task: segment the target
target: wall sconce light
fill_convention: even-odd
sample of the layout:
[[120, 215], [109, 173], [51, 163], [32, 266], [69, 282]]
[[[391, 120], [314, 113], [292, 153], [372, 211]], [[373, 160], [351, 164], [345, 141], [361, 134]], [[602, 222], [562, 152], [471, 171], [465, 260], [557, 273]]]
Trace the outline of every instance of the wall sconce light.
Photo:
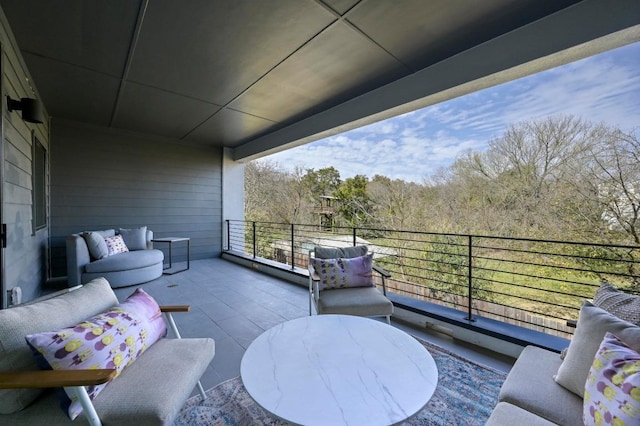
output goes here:
[[22, 110], [22, 120], [33, 123], [41, 123], [44, 121], [44, 117], [42, 105], [38, 100], [31, 98], [22, 98], [19, 100], [14, 100], [7, 96], [7, 107], [9, 112], [16, 110]]

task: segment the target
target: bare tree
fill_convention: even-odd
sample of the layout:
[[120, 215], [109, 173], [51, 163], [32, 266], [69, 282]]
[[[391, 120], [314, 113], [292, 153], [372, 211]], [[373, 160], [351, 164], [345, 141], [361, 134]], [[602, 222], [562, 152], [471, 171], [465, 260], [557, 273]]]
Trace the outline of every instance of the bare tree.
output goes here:
[[419, 221], [422, 216], [419, 201], [423, 189], [420, 185], [403, 181], [399, 179], [393, 180], [385, 176], [375, 175], [367, 186], [367, 190], [371, 199], [374, 204], [375, 218], [374, 222], [378, 227], [395, 230], [420, 229], [424, 224]]
[[526, 122], [512, 126], [500, 137], [490, 141], [488, 150], [484, 153], [468, 152], [461, 156], [452, 167], [447, 183], [455, 186], [455, 191], [448, 191], [463, 199], [458, 201], [458, 211], [468, 211], [470, 216], [465, 218], [482, 230], [503, 235], [554, 236], [565, 240], [572, 225], [570, 206], [579, 206], [578, 195], [569, 189], [576, 176], [576, 170], [583, 170], [590, 147], [594, 144], [594, 126], [572, 116], [566, 116]]
[[602, 132], [602, 138], [601, 143], [591, 149], [588, 173], [591, 192], [587, 192], [586, 195], [596, 196], [602, 210], [602, 217], [610, 230], [624, 233], [633, 242], [640, 245], [640, 143], [635, 133], [625, 133], [618, 130], [605, 128]]
[[288, 223], [303, 223], [311, 219], [313, 207], [308, 192], [302, 182], [302, 167], [296, 167], [293, 172], [286, 172], [276, 163], [268, 161], [254, 161], [247, 164], [245, 168], [245, 217], [249, 220]]

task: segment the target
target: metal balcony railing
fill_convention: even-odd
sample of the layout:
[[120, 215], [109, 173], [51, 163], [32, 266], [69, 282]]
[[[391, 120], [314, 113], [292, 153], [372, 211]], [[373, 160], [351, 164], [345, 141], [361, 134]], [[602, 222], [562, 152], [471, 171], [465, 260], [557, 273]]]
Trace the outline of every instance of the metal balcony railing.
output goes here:
[[425, 232], [362, 228], [333, 227], [330, 232], [313, 225], [227, 220], [225, 224], [226, 238], [226, 251], [238, 252], [256, 259], [266, 259], [287, 265], [293, 270], [307, 268], [309, 251], [316, 245], [337, 247], [366, 244], [374, 254], [375, 263], [391, 272], [392, 276], [386, 283], [388, 292], [460, 310], [468, 321], [480, 316], [570, 339], [583, 300], [592, 298], [601, 281], [607, 281], [631, 293], [640, 294], [640, 246], [613, 245], [576, 242]]

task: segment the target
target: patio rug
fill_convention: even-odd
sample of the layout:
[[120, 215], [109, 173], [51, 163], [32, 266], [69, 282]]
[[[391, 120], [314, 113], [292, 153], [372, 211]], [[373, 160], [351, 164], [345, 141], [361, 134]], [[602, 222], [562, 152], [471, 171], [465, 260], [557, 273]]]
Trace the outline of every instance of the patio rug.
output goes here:
[[[428, 350], [435, 360], [439, 374], [437, 387], [432, 398], [422, 411], [403, 425], [484, 425], [498, 401], [499, 390], [506, 377], [504, 373], [464, 358], [436, 345], [418, 339]], [[175, 426], [231, 425], [253, 426], [266, 425], [283, 426], [287, 423], [273, 417], [255, 403], [244, 388], [240, 378], [236, 377], [220, 384], [206, 392], [208, 399], [201, 402], [200, 396], [194, 396], [188, 400], [175, 421]]]

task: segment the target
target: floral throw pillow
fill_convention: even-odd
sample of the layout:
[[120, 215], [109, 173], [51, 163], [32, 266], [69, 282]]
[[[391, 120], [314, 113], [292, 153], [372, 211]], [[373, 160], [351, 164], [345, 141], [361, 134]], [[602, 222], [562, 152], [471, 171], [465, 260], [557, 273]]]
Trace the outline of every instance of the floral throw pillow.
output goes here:
[[[26, 336], [26, 340], [31, 347], [41, 368], [58, 370], [81, 369], [116, 369], [116, 378], [126, 367], [130, 365], [149, 347], [166, 334], [167, 329], [158, 305], [153, 298], [141, 289], [137, 289], [126, 301], [112, 308], [108, 311], [93, 317], [74, 326], [57, 331], [47, 332]], [[59, 392], [63, 405], [72, 421], [82, 412], [82, 407], [74, 391]], [[88, 396], [93, 400], [109, 383], [87, 387]]]
[[110, 256], [121, 253], [128, 252], [129, 250], [126, 245], [123, 239], [122, 235], [116, 235], [112, 237], [104, 238], [108, 249], [108, 256]]
[[640, 354], [630, 348], [611, 333], [606, 333], [595, 357], [585, 385], [583, 420], [586, 425], [640, 425]]
[[354, 287], [370, 287], [374, 286], [372, 275], [372, 254], [352, 258], [323, 259], [317, 258], [311, 258], [312, 265], [320, 278], [319, 290]]

